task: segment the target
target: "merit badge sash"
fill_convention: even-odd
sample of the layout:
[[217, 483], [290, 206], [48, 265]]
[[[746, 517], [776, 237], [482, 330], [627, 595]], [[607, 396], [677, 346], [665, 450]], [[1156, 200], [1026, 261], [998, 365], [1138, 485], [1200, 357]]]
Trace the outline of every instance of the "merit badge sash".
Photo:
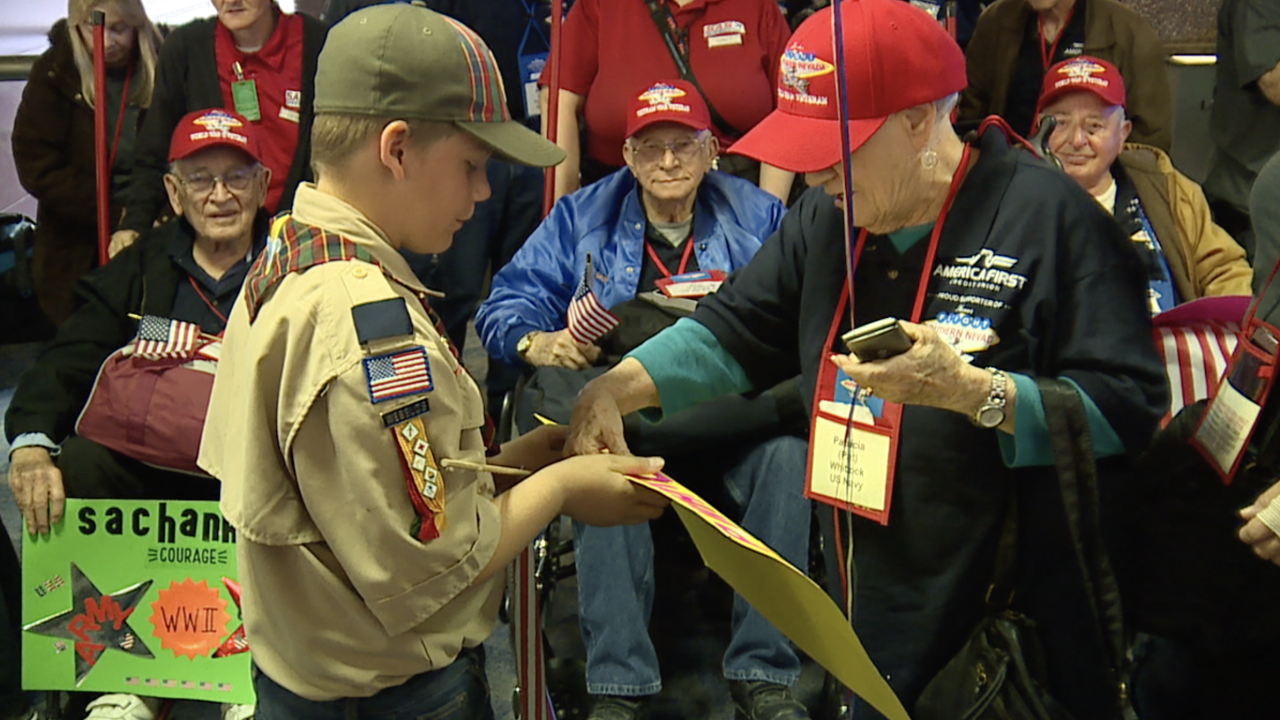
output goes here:
[[392, 426], [391, 430], [396, 441], [410, 499], [418, 515], [411, 528], [411, 533], [422, 542], [438, 538], [443, 531], [447, 530], [447, 521], [445, 513], [445, 484], [425, 431], [424, 418], [420, 415]]

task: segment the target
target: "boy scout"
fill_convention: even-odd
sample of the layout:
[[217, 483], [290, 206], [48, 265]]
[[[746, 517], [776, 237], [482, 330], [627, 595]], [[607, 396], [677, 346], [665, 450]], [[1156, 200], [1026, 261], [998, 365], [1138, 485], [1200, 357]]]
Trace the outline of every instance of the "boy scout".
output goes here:
[[[334, 27], [318, 60], [312, 154], [318, 180], [299, 187], [292, 212], [275, 218], [267, 248], [251, 271], [229, 321], [200, 455], [201, 466], [223, 482], [221, 509], [237, 529], [244, 620], [255, 664], [260, 718], [491, 717], [481, 647], [495, 620], [505, 566], [557, 513], [595, 524], [634, 523], [660, 515], [664, 500], [625, 481], [623, 473], [652, 473], [661, 460], [601, 456], [559, 460], [564, 433], [550, 428], [515, 440], [487, 459], [487, 424], [480, 393], [435, 324], [427, 294], [397, 250], [441, 253], [478, 203], [489, 195], [484, 165], [491, 154], [528, 165], [549, 166], [564, 158], [556, 147], [510, 119], [494, 58], [471, 29], [425, 8], [395, 3], [361, 10]], [[458, 467], [455, 461], [522, 467], [539, 471], [496, 498], [492, 475]]]

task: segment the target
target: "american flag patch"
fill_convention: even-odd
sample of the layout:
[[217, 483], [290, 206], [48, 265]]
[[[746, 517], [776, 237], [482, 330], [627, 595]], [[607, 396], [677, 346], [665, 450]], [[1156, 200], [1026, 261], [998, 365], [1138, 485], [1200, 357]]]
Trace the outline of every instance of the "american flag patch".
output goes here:
[[198, 347], [201, 337], [200, 327], [193, 323], [148, 315], [140, 319], [134, 351], [135, 356], [147, 359], [181, 358], [189, 356]]
[[591, 280], [593, 273], [591, 255], [586, 257], [586, 265], [582, 279], [573, 296], [567, 312], [567, 328], [574, 341], [580, 345], [590, 345], [611, 330], [620, 323], [620, 319], [603, 306], [591, 287]]
[[432, 390], [433, 387], [427, 353], [421, 345], [406, 350], [368, 358], [363, 361], [366, 372], [371, 400], [375, 404], [389, 400]]

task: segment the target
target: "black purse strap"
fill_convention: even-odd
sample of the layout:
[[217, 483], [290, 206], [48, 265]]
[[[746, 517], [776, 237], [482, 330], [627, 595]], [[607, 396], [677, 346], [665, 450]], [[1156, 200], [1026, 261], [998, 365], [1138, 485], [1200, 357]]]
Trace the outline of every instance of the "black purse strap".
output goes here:
[[1074, 544], [1076, 557], [1087, 592], [1092, 602], [1091, 609], [1102, 643], [1108, 654], [1113, 680], [1120, 693], [1121, 712], [1128, 713], [1126, 658], [1126, 638], [1118, 583], [1103, 541], [1100, 517], [1099, 483], [1090, 430], [1083, 403], [1075, 387], [1061, 379], [1037, 378], [1037, 387], [1040, 391], [1056, 462], [1058, 478], [1066, 513], [1067, 524]]
[[677, 24], [673, 16], [663, 0], [645, 0], [653, 20], [673, 60], [682, 79], [692, 84], [704, 100], [713, 124], [725, 135], [732, 138], [739, 138], [742, 134], [730, 125], [716, 109], [696, 78], [689, 61], [687, 44], [675, 35]]

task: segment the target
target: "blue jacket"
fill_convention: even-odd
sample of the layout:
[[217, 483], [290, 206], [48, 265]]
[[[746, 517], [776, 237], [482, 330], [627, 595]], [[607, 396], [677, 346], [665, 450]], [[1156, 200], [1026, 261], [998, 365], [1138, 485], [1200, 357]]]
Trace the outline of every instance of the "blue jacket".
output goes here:
[[[568, 305], [583, 276], [587, 254], [591, 254], [594, 269], [593, 288], [601, 303], [608, 308], [636, 297], [643, 259], [646, 219], [635, 179], [626, 167], [585, 188], [562, 198], [509, 264], [494, 276], [490, 295], [476, 315], [476, 329], [489, 355], [514, 363], [521, 362], [515, 348], [520, 338], [532, 331], [555, 331], [565, 328]], [[695, 207], [693, 239], [699, 269], [718, 269], [729, 272], [748, 264], [765, 239], [779, 227], [785, 208], [776, 198], [746, 181], [714, 170], [706, 175], [698, 190]]]

